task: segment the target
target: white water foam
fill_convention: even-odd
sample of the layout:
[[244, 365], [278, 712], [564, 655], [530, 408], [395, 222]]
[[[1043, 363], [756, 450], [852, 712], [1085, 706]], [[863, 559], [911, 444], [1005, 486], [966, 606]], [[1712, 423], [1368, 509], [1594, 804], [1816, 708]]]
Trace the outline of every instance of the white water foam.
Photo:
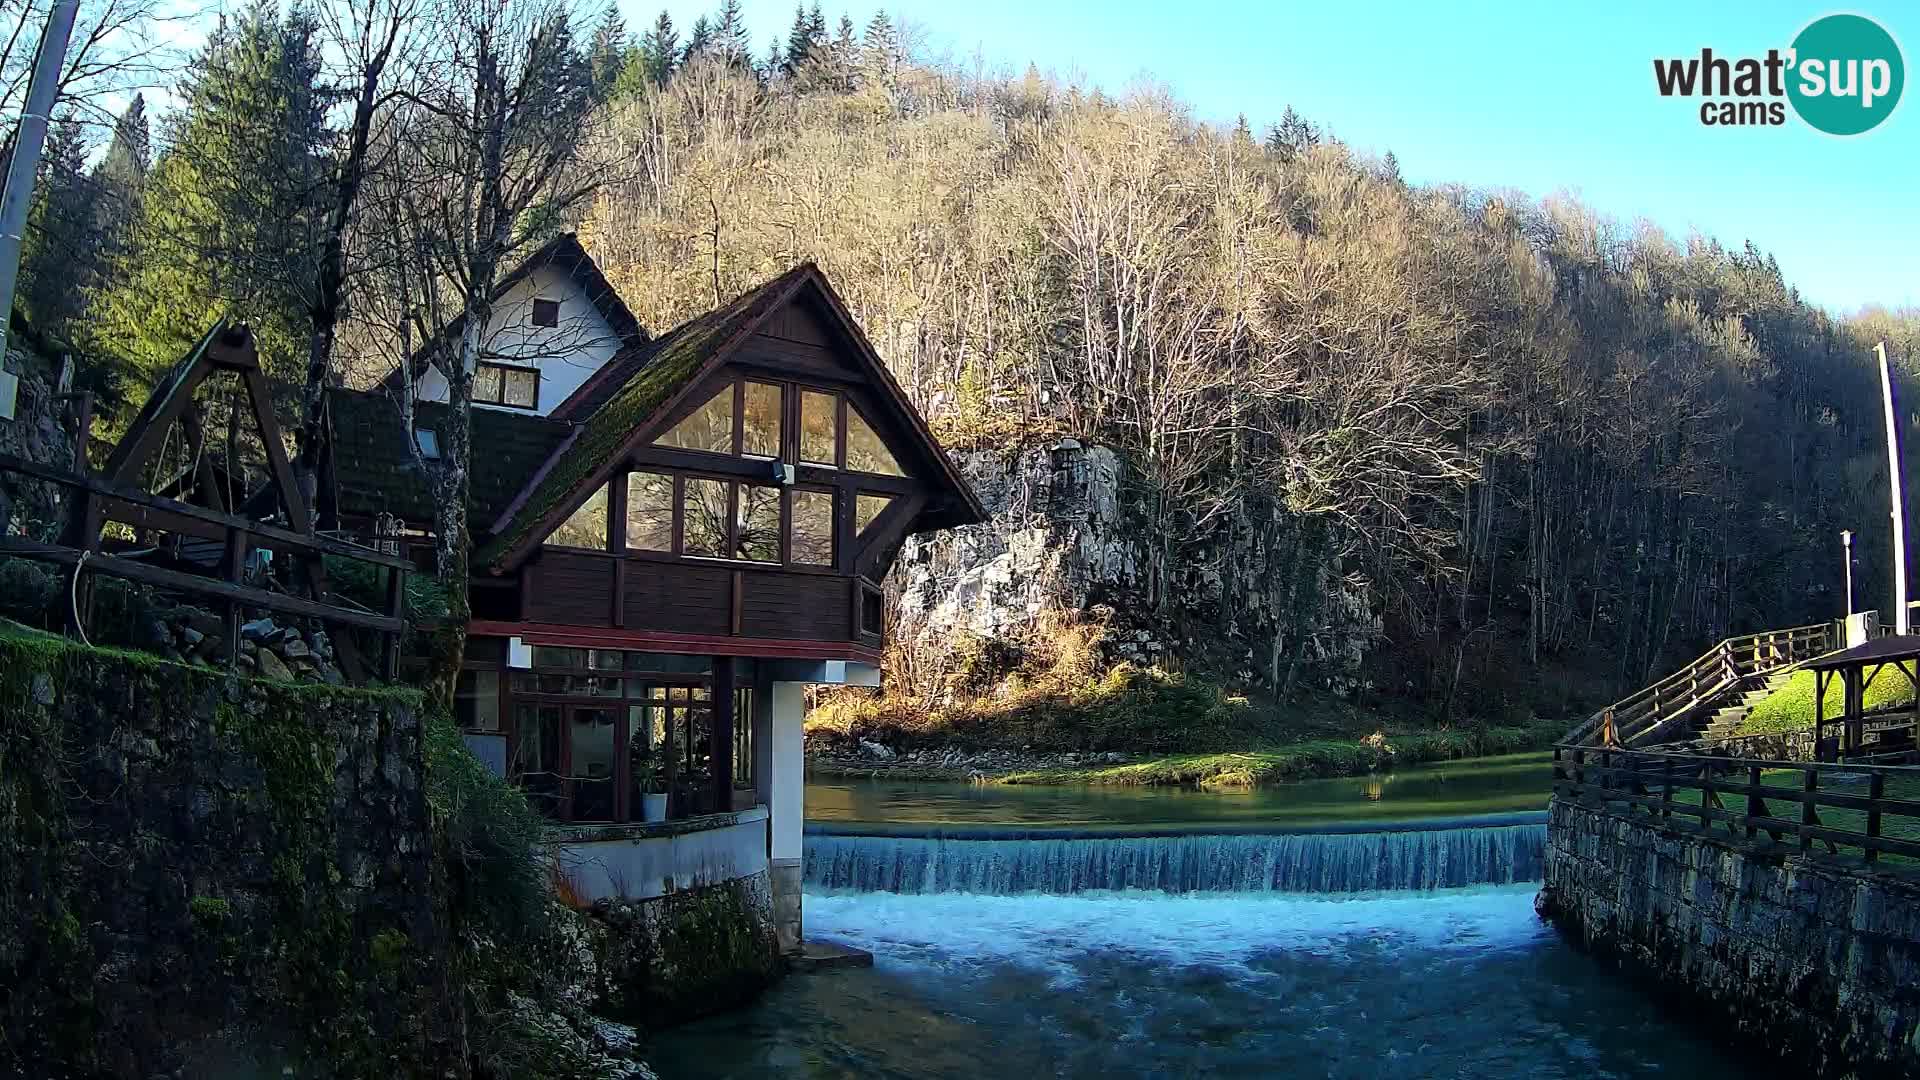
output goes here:
[[847, 942], [873, 952], [879, 966], [907, 969], [977, 969], [983, 962], [1011, 964], [1049, 972], [1061, 985], [1074, 982], [1075, 958], [1099, 953], [1170, 968], [1197, 967], [1244, 973], [1258, 957], [1279, 951], [1338, 956], [1356, 948], [1417, 948], [1435, 952], [1485, 952], [1523, 948], [1538, 944], [1550, 934], [1533, 913], [1534, 885], [1480, 887], [1413, 894], [1392, 892], [1331, 897], [1267, 894], [1169, 894], [1157, 892], [1001, 895], [976, 894], [808, 893], [803, 901], [807, 936]]

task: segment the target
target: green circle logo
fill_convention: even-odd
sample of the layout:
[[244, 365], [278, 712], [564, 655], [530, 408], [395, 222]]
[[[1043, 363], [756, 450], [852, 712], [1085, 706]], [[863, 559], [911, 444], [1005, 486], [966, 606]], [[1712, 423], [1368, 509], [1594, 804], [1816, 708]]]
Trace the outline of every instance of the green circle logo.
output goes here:
[[1900, 99], [1904, 83], [1903, 55], [1891, 34], [1873, 20], [1856, 14], [1834, 14], [1817, 19], [1802, 30], [1792, 42], [1792, 71], [1787, 89], [1789, 100], [1800, 117], [1817, 130], [1839, 136], [1859, 135], [1877, 126], [1893, 112]]

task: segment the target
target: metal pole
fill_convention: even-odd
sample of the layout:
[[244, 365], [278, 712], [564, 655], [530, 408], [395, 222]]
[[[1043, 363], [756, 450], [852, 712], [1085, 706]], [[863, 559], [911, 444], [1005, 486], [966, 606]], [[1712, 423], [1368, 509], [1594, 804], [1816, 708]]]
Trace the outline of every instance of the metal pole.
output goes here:
[[1852, 555], [1851, 557], [1852, 535], [1851, 530], [1842, 530], [1842, 535], [1844, 558], [1845, 598], [1846, 602], [1845, 613], [1850, 618], [1854, 612], [1853, 584], [1851, 571]]
[[14, 149], [0, 201], [0, 308], [0, 356], [4, 356], [24, 232], [51, 112], [59, 91], [60, 73], [75, 20], [78, 0], [56, 0], [48, 15], [14, 143]]
[[1910, 616], [1908, 605], [1902, 467], [1897, 419], [1889, 366], [1885, 345], [1883, 340], [1875, 345], [1882, 385], [1889, 459], [1891, 514], [1893, 529], [1893, 549], [1896, 616], [1894, 633], [1903, 636], [1910, 633]]

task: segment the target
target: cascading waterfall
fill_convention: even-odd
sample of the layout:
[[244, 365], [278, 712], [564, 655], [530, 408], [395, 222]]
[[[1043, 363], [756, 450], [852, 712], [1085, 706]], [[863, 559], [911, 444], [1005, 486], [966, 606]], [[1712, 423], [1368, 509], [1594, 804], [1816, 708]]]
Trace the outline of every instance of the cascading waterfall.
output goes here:
[[1216, 835], [1182, 833], [1112, 836], [973, 829], [960, 833], [860, 835], [857, 830], [810, 827], [805, 850], [805, 883], [810, 889], [900, 893], [1069, 894], [1099, 891], [1346, 893], [1392, 890], [1425, 890], [1540, 880], [1546, 826], [1530, 822], [1370, 831]]

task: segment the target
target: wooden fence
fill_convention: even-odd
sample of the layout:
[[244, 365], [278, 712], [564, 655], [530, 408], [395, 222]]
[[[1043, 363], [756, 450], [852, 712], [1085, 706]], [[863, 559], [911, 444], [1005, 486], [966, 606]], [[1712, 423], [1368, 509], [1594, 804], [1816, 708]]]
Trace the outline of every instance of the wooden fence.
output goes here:
[[1871, 765], [1802, 763], [1624, 749], [1608, 749], [1562, 743], [1554, 752], [1555, 797], [1615, 805], [1665, 821], [1678, 820], [1734, 838], [1796, 844], [1800, 852], [1811, 852], [1817, 842], [1829, 853], [1859, 852], [1870, 865], [1884, 855], [1920, 860], [1920, 767], [1909, 765]]
[[1727, 638], [1684, 667], [1604, 709], [1568, 733], [1562, 741], [1569, 744], [1597, 743], [1603, 718], [1610, 709], [1621, 744], [1655, 740], [1722, 701], [1751, 680], [1793, 666], [1833, 650], [1837, 645], [1833, 624], [1823, 623]]
[[[382, 674], [391, 679], [396, 671], [398, 642], [405, 626], [405, 576], [412, 566], [405, 558], [307, 532], [299, 532], [220, 511], [107, 484], [96, 475], [82, 475], [1, 453], [0, 471], [69, 488], [76, 503], [75, 516], [94, 514], [101, 520], [118, 521], [145, 530], [217, 542], [222, 553], [217, 577], [152, 565], [97, 549], [97, 526], [92, 544], [84, 547], [44, 543], [6, 534], [7, 509], [0, 504], [0, 554], [41, 561], [163, 588], [195, 594], [216, 602], [224, 609], [229, 660], [237, 653], [241, 613], [248, 607], [374, 631], [383, 636]], [[322, 596], [328, 595], [319, 557], [332, 554], [385, 569], [385, 612], [376, 613], [243, 584], [243, 572], [250, 550], [266, 547], [305, 567], [313, 590]]]

